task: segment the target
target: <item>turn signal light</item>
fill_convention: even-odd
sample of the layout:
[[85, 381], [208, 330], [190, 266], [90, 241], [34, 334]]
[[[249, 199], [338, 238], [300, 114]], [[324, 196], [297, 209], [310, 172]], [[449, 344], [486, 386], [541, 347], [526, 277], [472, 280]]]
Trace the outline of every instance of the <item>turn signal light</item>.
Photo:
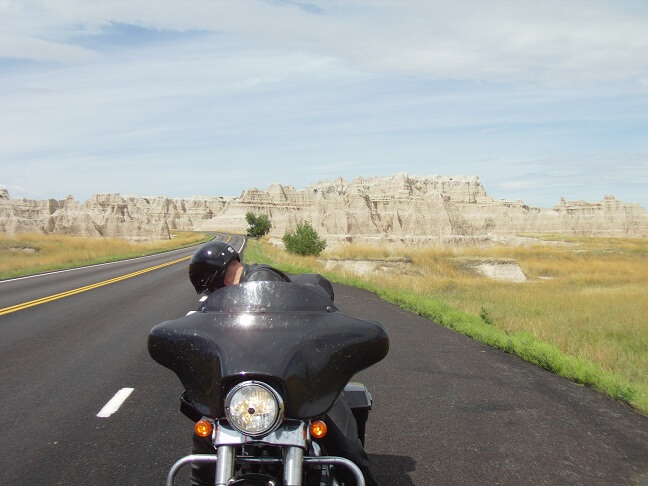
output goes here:
[[326, 436], [327, 432], [327, 425], [322, 421], [313, 421], [310, 426], [310, 432], [313, 437], [317, 439], [320, 439]]
[[195, 433], [199, 436], [205, 438], [210, 437], [213, 431], [213, 427], [211, 422], [204, 419], [202, 419], [195, 423]]

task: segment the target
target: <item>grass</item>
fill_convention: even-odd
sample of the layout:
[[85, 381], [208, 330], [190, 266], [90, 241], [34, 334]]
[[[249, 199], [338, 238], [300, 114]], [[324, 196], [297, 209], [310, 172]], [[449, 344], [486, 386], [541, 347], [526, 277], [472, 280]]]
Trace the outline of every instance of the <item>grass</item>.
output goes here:
[[4, 279], [62, 269], [94, 264], [157, 253], [200, 243], [211, 238], [201, 233], [177, 232], [171, 240], [154, 241], [143, 243], [132, 243], [118, 238], [93, 238], [62, 235], [26, 234], [7, 235], [0, 233], [0, 279]]
[[[648, 239], [564, 238], [545, 238], [561, 244], [524, 247], [454, 248], [361, 247], [348, 245], [325, 253], [324, 258], [352, 260], [412, 261], [397, 272], [360, 278], [350, 270], [327, 273], [319, 260], [312, 257], [296, 257], [266, 244], [252, 243], [247, 251], [249, 256], [265, 263], [272, 263], [289, 272], [312, 271], [323, 273], [334, 281], [364, 288], [395, 304], [580, 383], [591, 386], [648, 414]], [[488, 279], [471, 272], [468, 261], [510, 259], [517, 261], [529, 280], [523, 284]]]

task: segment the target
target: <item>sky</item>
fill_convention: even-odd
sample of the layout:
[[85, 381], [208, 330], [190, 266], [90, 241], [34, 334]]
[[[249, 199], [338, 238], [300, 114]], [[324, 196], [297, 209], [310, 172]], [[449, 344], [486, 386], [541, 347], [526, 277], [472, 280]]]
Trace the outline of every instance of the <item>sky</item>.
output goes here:
[[414, 175], [479, 176], [488, 194], [496, 199], [521, 200], [532, 206], [553, 207], [563, 197], [569, 200], [601, 201], [606, 194], [648, 208], [648, 2], [641, 0], [521, 0], [499, 1], [373, 0], [287, 1], [273, 0], [0, 0], [0, 184], [13, 198], [62, 199], [70, 195], [82, 202], [97, 192], [147, 196], [237, 196], [250, 187], [263, 189], [276, 182], [301, 189], [322, 180], [366, 178], [406, 173]]

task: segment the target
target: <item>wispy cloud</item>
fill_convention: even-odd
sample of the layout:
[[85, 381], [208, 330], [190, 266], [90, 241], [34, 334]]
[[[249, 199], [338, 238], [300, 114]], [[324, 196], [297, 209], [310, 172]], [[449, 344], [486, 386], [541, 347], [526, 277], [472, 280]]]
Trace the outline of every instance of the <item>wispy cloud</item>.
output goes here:
[[648, 65], [645, 54], [648, 47], [648, 7], [641, 2], [610, 1], [566, 2], [555, 0], [537, 2], [528, 0], [491, 2], [399, 1], [372, 2], [368, 1], [298, 2], [269, 2], [251, 0], [235, 2], [187, 1], [162, 1], [152, 8], [149, 0], [105, 2], [82, 0], [51, 2], [44, 0], [5, 1], [2, 12], [9, 28], [20, 33], [24, 44], [13, 45], [12, 57], [22, 56], [29, 59], [41, 59], [41, 52], [35, 52], [29, 42], [50, 42], [54, 39], [82, 44], [85, 39], [109, 33], [111, 24], [135, 25], [154, 31], [197, 31], [212, 32], [244, 43], [312, 53], [321, 56], [331, 56], [367, 70], [420, 73], [440, 78], [494, 80], [499, 81], [588, 82], [632, 79], [646, 81]]
[[645, 205], [645, 192], [648, 187], [648, 153], [593, 153], [562, 156], [528, 161], [519, 165], [520, 174], [504, 179], [494, 185], [494, 191], [511, 195], [536, 205], [539, 200], [546, 205], [547, 198], [552, 198], [556, 204], [561, 196], [571, 200], [601, 200], [604, 195], [613, 195], [627, 202], [640, 202]]
[[[276, 181], [301, 187], [324, 178], [388, 175], [404, 170], [416, 174], [480, 175], [494, 195], [544, 205], [556, 203], [560, 189], [568, 199], [610, 193], [648, 203], [648, 191], [628, 190], [645, 182], [648, 118], [648, 6], [644, 2], [607, 1], [569, 2], [557, 1], [447, 2], [342, 0], [327, 2], [251, 0], [232, 2], [162, 0], [152, 7], [149, 0], [114, 1], [84, 0], [11, 0], [0, 3], [0, 135], [0, 168], [4, 184], [35, 195], [87, 197], [94, 192], [188, 195], [195, 194], [236, 195], [249, 186], [265, 187]], [[618, 176], [596, 157], [608, 160]]]

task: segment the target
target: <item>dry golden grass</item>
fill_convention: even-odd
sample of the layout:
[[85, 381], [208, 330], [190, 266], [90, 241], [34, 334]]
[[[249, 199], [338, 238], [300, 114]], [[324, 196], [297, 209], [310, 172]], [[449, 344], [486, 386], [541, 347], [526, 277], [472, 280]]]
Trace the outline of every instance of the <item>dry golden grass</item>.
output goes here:
[[175, 237], [170, 240], [154, 241], [143, 243], [132, 243], [125, 240], [113, 238], [93, 238], [62, 235], [20, 234], [12, 235], [0, 234], [0, 278], [4, 278], [35, 273], [73, 266], [77, 266], [124, 258], [162, 251], [198, 243], [205, 239], [204, 234], [184, 232], [178, 232]]
[[[543, 340], [555, 345], [568, 354], [584, 358], [635, 383], [648, 385], [648, 239], [584, 238], [560, 238], [565, 244], [522, 247], [446, 248], [426, 248], [345, 246], [326, 252], [322, 258], [361, 260], [392, 259], [409, 259], [418, 271], [392, 275], [379, 274], [369, 278], [382, 285], [401, 290], [408, 290], [441, 299], [456, 308], [473, 313], [486, 315], [493, 325], [510, 332], [526, 330]], [[492, 280], [474, 273], [465, 262], [479, 259], [514, 259], [530, 281], [521, 283]], [[317, 268], [314, 258], [307, 262], [295, 256], [288, 256], [279, 250], [269, 250], [276, 261]], [[350, 268], [346, 275], [354, 275]]]

